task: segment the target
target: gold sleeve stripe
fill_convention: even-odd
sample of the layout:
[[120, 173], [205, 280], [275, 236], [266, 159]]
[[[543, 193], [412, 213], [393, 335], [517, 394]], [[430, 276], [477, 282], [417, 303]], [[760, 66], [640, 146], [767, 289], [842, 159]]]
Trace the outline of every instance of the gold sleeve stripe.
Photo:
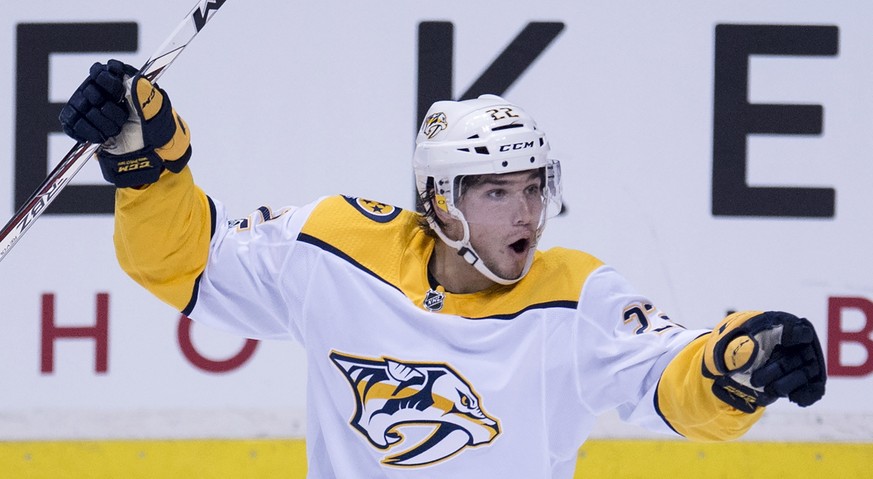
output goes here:
[[673, 430], [689, 439], [700, 441], [721, 441], [734, 439], [743, 435], [762, 416], [764, 408], [759, 408], [755, 413], [749, 414], [734, 408], [717, 398], [712, 392], [713, 380], [702, 375], [704, 349], [709, 333], [690, 342], [668, 365], [659, 382], [654, 399], [655, 407], [663, 419]]
[[190, 169], [186, 167], [178, 174], [163, 172], [159, 181], [140, 189], [120, 188], [116, 190], [115, 230], [114, 239], [117, 258], [123, 270], [133, 279], [160, 299], [181, 311], [190, 306], [198, 279], [206, 265], [211, 237], [214, 231], [213, 219], [214, 209], [206, 195], [194, 184]]

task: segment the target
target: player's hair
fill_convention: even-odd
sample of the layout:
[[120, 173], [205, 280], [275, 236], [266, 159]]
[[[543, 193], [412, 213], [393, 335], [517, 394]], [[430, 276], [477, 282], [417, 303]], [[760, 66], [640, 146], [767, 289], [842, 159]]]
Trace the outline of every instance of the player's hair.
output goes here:
[[444, 227], [443, 223], [436, 214], [435, 207], [425, 208], [424, 204], [433, 204], [435, 197], [435, 191], [433, 187], [433, 178], [428, 178], [426, 187], [417, 197], [416, 208], [420, 215], [418, 221], [418, 225], [428, 237], [436, 238], [437, 235], [429, 223], [429, 219], [435, 221], [440, 227]]
[[[426, 187], [422, 193], [418, 195], [416, 205], [417, 211], [422, 212], [419, 222], [419, 226], [425, 233], [428, 236], [436, 238], [438, 236], [429, 223], [428, 219], [432, 219], [440, 228], [444, 228], [445, 224], [436, 213], [436, 209], [433, 205], [436, 195], [434, 187], [434, 180], [432, 177], [427, 179]], [[455, 178], [459, 187], [456, 187], [455, 191], [462, 191], [479, 183], [484, 175], [467, 175]], [[424, 208], [425, 204], [430, 204], [431, 208]]]

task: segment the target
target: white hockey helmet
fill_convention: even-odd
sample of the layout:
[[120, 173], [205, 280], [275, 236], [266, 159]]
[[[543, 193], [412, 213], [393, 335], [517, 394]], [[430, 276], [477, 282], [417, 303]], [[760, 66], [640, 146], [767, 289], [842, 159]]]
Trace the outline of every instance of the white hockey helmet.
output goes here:
[[413, 165], [418, 193], [424, 200], [432, 187], [435, 201], [454, 218], [460, 221], [464, 229], [463, 239], [453, 240], [447, 237], [436, 220], [431, 201], [422, 201], [426, 218], [434, 232], [448, 245], [453, 248], [481, 273], [498, 284], [512, 284], [521, 279], [528, 271], [532, 262], [535, 248], [531, 248], [525, 267], [519, 278], [502, 278], [490, 271], [470, 244], [469, 223], [455, 203], [461, 195], [461, 178], [468, 175], [502, 174], [538, 169], [542, 169], [544, 176], [542, 192], [543, 207], [537, 230], [537, 241], [543, 231], [547, 218], [557, 215], [561, 209], [561, 189], [560, 162], [548, 158], [550, 148], [544, 133], [537, 129], [534, 119], [521, 108], [495, 95], [482, 95], [476, 99], [460, 101], [438, 101], [431, 106], [417, 134]]

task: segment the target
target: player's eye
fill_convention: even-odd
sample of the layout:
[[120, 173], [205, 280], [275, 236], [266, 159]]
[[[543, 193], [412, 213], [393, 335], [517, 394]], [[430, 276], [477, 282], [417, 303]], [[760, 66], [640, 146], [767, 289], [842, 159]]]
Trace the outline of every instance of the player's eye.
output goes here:
[[500, 199], [505, 197], [507, 192], [503, 189], [492, 189], [487, 192], [487, 195], [492, 198], [496, 199]]

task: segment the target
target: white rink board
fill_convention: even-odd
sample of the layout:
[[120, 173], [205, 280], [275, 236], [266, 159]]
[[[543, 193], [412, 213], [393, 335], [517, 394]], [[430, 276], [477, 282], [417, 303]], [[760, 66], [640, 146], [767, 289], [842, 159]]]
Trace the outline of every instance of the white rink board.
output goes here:
[[[345, 193], [412, 208], [411, 154], [418, 113], [419, 26], [423, 21], [453, 23], [453, 96], [462, 95], [529, 22], [563, 24], [560, 34], [502, 94], [532, 113], [549, 136], [555, 158], [562, 159], [567, 214], [552, 221], [542, 243], [585, 249], [613, 265], [674, 319], [690, 327], [711, 327], [730, 309], [780, 309], [811, 318], [825, 343], [836, 340], [828, 334], [829, 306], [847, 298], [873, 303], [873, 257], [868, 234], [873, 226], [873, 34], [873, 4], [860, 0], [837, 2], [755, 1], [590, 2], [448, 1], [421, 5], [397, 0], [299, 2], [230, 0], [160, 81], [193, 131], [192, 169], [200, 185], [241, 217], [264, 203], [275, 206], [306, 203], [324, 194]], [[0, 336], [0, 440], [43, 439], [302, 436], [304, 430], [305, 378], [300, 347], [289, 343], [260, 343], [244, 365], [225, 373], [204, 372], [185, 357], [177, 335], [179, 314], [148, 295], [119, 270], [112, 251], [110, 214], [44, 215], [0, 265], [3, 332]], [[750, 135], [746, 151], [747, 185], [834, 189], [833, 216], [713, 216], [716, 28], [718, 24], [826, 27], [837, 35], [835, 54], [753, 55], [749, 61], [748, 102], [755, 104], [821, 105], [821, 133], [806, 135]], [[15, 213], [16, 131], [36, 127], [17, 113], [19, 64], [32, 50], [19, 48], [19, 24], [136, 22], [137, 52], [51, 53], [46, 102], [62, 103], [84, 78], [91, 63], [114, 57], [139, 66], [192, 7], [183, 1], [153, 0], [147, 9], [133, 1], [5, 1], [0, 24], [0, 211], [4, 222]], [[777, 403], [748, 437], [756, 440], [873, 440], [873, 386], [867, 340], [842, 344], [838, 373], [831, 377], [826, 398], [808, 410]], [[95, 340], [56, 340], [53, 372], [43, 372], [41, 339], [46, 297], [53, 297], [56, 326], [92, 326], [99, 313], [108, 318], [107, 371], [96, 373]], [[240, 351], [245, 341], [194, 325], [191, 343], [205, 358], [226, 359]], [[843, 332], [864, 330], [873, 319], [869, 310], [844, 308], [835, 320]], [[598, 437], [648, 436], [607, 416], [595, 432]], [[60, 134], [46, 135], [48, 163], [54, 165], [72, 144]], [[90, 162], [75, 180], [76, 185], [101, 184], [97, 162]], [[105, 313], [97, 312], [97, 296], [109, 295]]]

